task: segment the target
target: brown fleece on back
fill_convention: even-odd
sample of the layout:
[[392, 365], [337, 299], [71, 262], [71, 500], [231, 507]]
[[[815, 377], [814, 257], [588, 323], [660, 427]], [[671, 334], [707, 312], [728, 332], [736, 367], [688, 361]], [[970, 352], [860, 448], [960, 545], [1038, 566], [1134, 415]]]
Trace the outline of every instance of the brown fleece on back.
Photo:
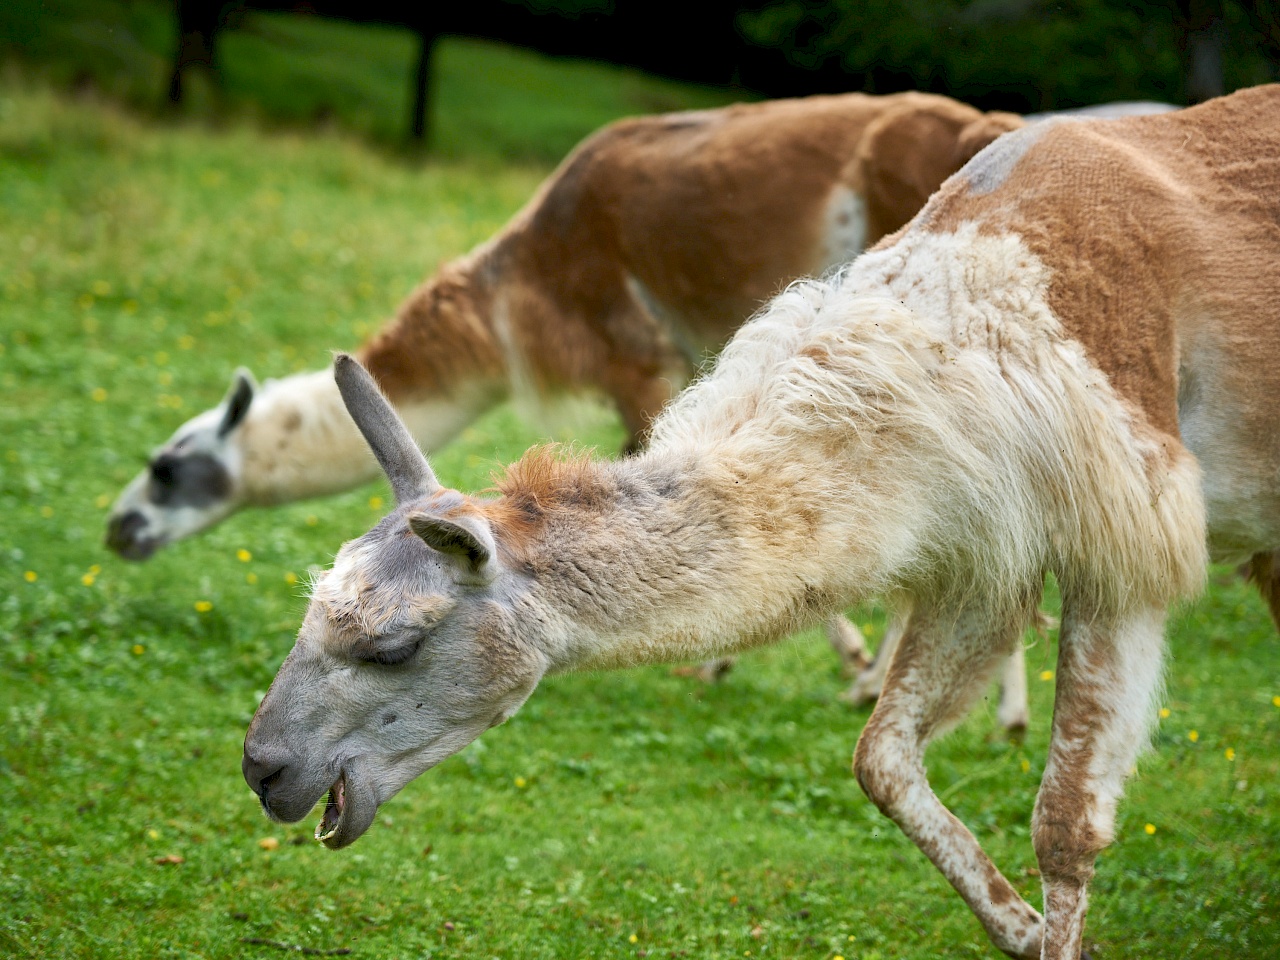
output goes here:
[[1025, 149], [1007, 171], [984, 169], [985, 154], [943, 186], [911, 229], [950, 231], [967, 221], [977, 221], [984, 234], [1016, 233], [1051, 268], [1050, 305], [1070, 336], [1081, 343], [1121, 396], [1143, 412], [1152, 427], [1177, 437], [1178, 357], [1198, 339], [1230, 341], [1234, 363], [1217, 386], [1238, 398], [1242, 429], [1252, 432], [1259, 449], [1275, 449], [1273, 401], [1280, 391], [1280, 124], [1258, 123], [1259, 116], [1280, 116], [1280, 85], [1248, 89], [1205, 106], [1159, 116], [1103, 121], [1071, 121], [1027, 129], [993, 150], [1025, 144]]
[[868, 125], [860, 141], [855, 161], [846, 171], [847, 178], [866, 199], [868, 216], [868, 246], [910, 221], [940, 184], [973, 156], [1000, 135], [1026, 125], [1021, 116], [1000, 112], [982, 114], [967, 105], [935, 95], [903, 94], [897, 102], [883, 111]]
[[358, 358], [390, 398], [399, 402], [446, 392], [453, 387], [462, 387], [478, 376], [497, 377], [502, 375], [502, 359], [485, 316], [489, 309], [484, 289], [473, 282], [473, 258], [463, 258], [443, 266], [435, 277], [420, 286], [400, 307], [395, 318], [360, 349]]

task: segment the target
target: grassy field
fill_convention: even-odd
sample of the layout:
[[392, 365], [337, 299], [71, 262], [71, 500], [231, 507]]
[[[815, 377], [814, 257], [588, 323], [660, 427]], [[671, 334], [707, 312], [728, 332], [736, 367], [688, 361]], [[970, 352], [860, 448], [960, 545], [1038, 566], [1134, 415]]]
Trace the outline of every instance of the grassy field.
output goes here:
[[[182, 420], [218, 401], [236, 364], [267, 377], [325, 364], [330, 349], [355, 345], [434, 264], [489, 235], [529, 194], [546, 169], [472, 157], [411, 167], [347, 136], [143, 120], [100, 101], [53, 94], [24, 75], [0, 83], [0, 626], [0, 789], [0, 955], [27, 958], [278, 957], [284, 944], [371, 958], [920, 958], [995, 955], [967, 910], [928, 862], [860, 794], [847, 766], [866, 713], [839, 705], [836, 663], [814, 634], [745, 658], [724, 685], [702, 689], [661, 669], [548, 679], [516, 718], [407, 788], [354, 848], [331, 854], [309, 840], [314, 821], [287, 828], [266, 822], [238, 772], [243, 730], [298, 627], [305, 573], [374, 521], [389, 494], [379, 485], [329, 500], [241, 516], [138, 567], [111, 557], [100, 544], [107, 503]], [[1100, 860], [1089, 927], [1095, 957], [1268, 958], [1280, 952], [1280, 644], [1257, 598], [1228, 571], [1216, 571], [1209, 594], [1173, 624], [1166, 718], [1121, 810], [1118, 841]], [[1030, 650], [1033, 724], [1022, 745], [995, 736], [992, 702], [928, 754], [932, 783], [1027, 897], [1040, 902], [1027, 826], [1046, 747], [1054, 645], [1043, 640]], [[504, 408], [433, 457], [443, 481], [473, 490], [543, 433]], [[601, 409], [571, 433], [610, 452], [621, 439], [614, 417]], [[598, 71], [616, 106], [632, 79]], [[883, 619], [872, 609], [857, 618], [876, 637]]]

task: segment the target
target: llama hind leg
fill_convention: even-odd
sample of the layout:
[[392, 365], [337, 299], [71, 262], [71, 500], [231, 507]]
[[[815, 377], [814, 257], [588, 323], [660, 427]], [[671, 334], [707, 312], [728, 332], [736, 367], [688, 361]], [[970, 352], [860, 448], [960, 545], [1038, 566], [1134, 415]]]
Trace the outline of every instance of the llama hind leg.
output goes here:
[[1012, 652], [1005, 661], [1000, 676], [1001, 693], [997, 713], [997, 719], [1003, 729], [1016, 738], [1026, 731], [1029, 721], [1028, 692], [1027, 686], [1025, 656], [1021, 641], [1019, 641]]
[[854, 706], [862, 706], [875, 701], [880, 696], [890, 664], [905, 631], [909, 620], [907, 615], [898, 612], [890, 621], [873, 659], [858, 672], [850, 688], [840, 695], [840, 699]]
[[906, 624], [880, 699], [859, 740], [853, 765], [860, 785], [874, 803], [901, 828], [944, 875], [973, 911], [996, 946], [1011, 956], [1028, 960], [1040, 957], [1042, 925], [1041, 916], [1024, 901], [981, 848], [973, 834], [941, 803], [928, 784], [923, 761], [925, 744], [967, 713], [1019, 639], [1025, 619], [1023, 611], [1004, 616], [970, 614], [940, 619], [916, 611]]
[[[832, 647], [840, 658], [843, 670], [847, 674], [866, 669], [872, 662], [866, 651], [861, 632], [842, 614], [828, 619], [824, 624], [825, 633]], [[732, 656], [704, 662], [695, 666], [678, 667], [672, 672], [680, 676], [692, 676], [705, 683], [716, 683], [732, 669], [736, 661]]]
[[1054, 718], [1047, 764], [1033, 816], [1033, 839], [1045, 892], [1044, 960], [1075, 960], [1081, 953], [1089, 883], [1097, 856], [1113, 839], [1115, 813], [1125, 778], [1147, 740], [1156, 712], [1162, 667], [1164, 610], [1148, 610], [1105, 620], [1064, 616], [1059, 648]]
[[1249, 578], [1257, 587], [1264, 600], [1268, 605], [1274, 624], [1280, 630], [1280, 551], [1254, 554], [1249, 563]]
[[862, 632], [843, 615], [837, 615], [824, 622], [824, 632], [832, 648], [840, 659], [843, 674], [847, 677], [854, 677], [872, 665], [873, 660], [867, 651]]

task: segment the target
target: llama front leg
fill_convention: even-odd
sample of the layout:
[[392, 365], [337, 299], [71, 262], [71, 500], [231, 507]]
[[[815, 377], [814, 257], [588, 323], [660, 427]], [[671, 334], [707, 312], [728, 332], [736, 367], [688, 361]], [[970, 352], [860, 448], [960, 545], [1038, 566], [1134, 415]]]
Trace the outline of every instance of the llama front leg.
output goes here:
[[964, 716], [1019, 640], [1025, 612], [1002, 616], [979, 612], [941, 617], [916, 610], [906, 624], [879, 700], [857, 744], [854, 771], [868, 797], [905, 832], [941, 871], [974, 912], [995, 945], [1010, 956], [1029, 960], [1040, 957], [1042, 923], [1040, 915], [1025, 902], [984, 852], [970, 831], [941, 803], [928, 784], [922, 758], [927, 742]]
[[1059, 647], [1055, 709], [1048, 760], [1033, 816], [1033, 838], [1045, 892], [1045, 933], [1043, 960], [1076, 960], [1081, 954], [1088, 888], [1097, 855], [1112, 841], [1116, 808], [1125, 778], [1147, 740], [1155, 718], [1162, 666], [1164, 610], [1149, 610], [1121, 617], [1101, 618], [1064, 615]]
[[[1001, 693], [997, 714], [998, 723], [1014, 738], [1024, 733], [1029, 723], [1028, 696], [1024, 649], [1017, 643], [1000, 672]], [[861, 668], [849, 689], [840, 694], [840, 699], [854, 706], [862, 706], [873, 702], [879, 697], [891, 660], [906, 627], [907, 617], [898, 614], [889, 624], [873, 659]], [[1038, 621], [1050, 622], [1044, 615], [1038, 615]]]

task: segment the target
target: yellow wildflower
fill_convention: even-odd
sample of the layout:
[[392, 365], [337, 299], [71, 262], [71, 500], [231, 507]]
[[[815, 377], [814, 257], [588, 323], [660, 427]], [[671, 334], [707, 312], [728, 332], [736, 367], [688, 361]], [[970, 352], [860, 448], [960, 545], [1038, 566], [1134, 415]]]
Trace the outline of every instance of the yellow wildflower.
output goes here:
[[1052, 680], [1054, 676], [1054, 672], [1051, 670], [1045, 670], [1040, 673], [1039, 678], [1043, 681], [1048, 681]]
[[1198, 742], [1199, 736], [1198, 731], [1194, 729], [1188, 732], [1188, 738], [1192, 743]]
[[1023, 773], [1029, 772], [1031, 766], [1029, 760], [1024, 757], [1020, 762], [1020, 768]]
[[198, 613], [206, 613], [212, 610], [213, 606], [212, 602], [205, 600], [195, 601], [194, 608]]
[[628, 942], [634, 944], [638, 942], [638, 937], [634, 932], [628, 937]]
[[81, 578], [82, 584], [87, 587], [93, 585], [96, 579], [94, 575], [90, 573], [86, 573]]
[[145, 651], [145, 647], [141, 644], [136, 644], [131, 648], [131, 652], [136, 656], [142, 655]]
[[110, 503], [110, 496], [107, 494], [100, 494], [95, 500], [95, 506], [99, 509], [104, 509], [108, 507]]
[[374, 496], [369, 498], [368, 504], [371, 510], [378, 510], [382, 508], [383, 504], [382, 498], [378, 496]]
[[242, 549], [237, 550], [236, 556], [239, 561], [244, 562], [249, 562], [252, 558], [251, 552], [246, 549], [240, 548]]
[[148, 830], [148, 837], [153, 840], [159, 839], [160, 835], [159, 831], [153, 828]]
[[1166, 707], [1162, 707], [1159, 711], [1159, 715], [1161, 719], [1167, 719], [1171, 714], [1171, 710]]
[[1234, 761], [1236, 755], [1234, 749], [1229, 747], [1224, 751], [1224, 755], [1227, 761]]
[[24, 580], [29, 583], [37, 582], [38, 576], [36, 572], [29, 570], [24, 573]]
[[95, 387], [91, 393], [91, 398], [96, 402], [102, 402], [106, 400], [108, 395], [106, 390], [102, 387]]
[[1147, 835], [1154, 835], [1156, 831], [1156, 827], [1152, 823], [1147, 823], [1144, 828]]
[[294, 585], [298, 583], [298, 578], [296, 574], [292, 572], [286, 572], [284, 575], [285, 582], [290, 585]]
[[102, 569], [100, 565], [94, 563], [89, 569], [89, 573], [95, 576], [99, 575]]
[[250, 572], [246, 576], [246, 582], [250, 585], [255, 585], [258, 581], [258, 577], [256, 573]]
[[45, 505], [40, 508], [40, 513], [42, 517], [46, 519], [50, 518], [54, 515], [54, 511], [51, 506]]
[[525, 778], [521, 776], [517, 776], [514, 781], [516, 787], [522, 789], [527, 786], [527, 782]]

